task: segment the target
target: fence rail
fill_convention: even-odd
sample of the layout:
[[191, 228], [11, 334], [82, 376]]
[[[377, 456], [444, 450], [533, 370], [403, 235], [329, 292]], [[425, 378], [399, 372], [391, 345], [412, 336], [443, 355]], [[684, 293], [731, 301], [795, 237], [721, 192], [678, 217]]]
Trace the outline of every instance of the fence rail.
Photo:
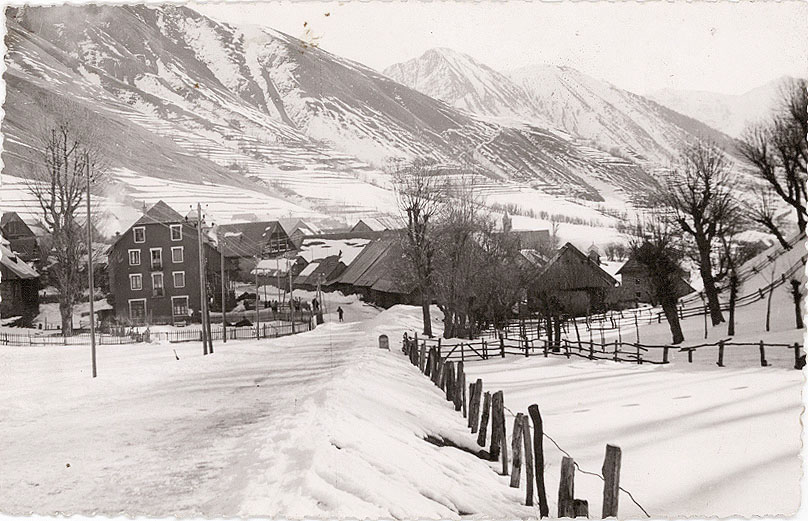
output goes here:
[[723, 368], [724, 351], [726, 347], [754, 348], [760, 352], [760, 365], [765, 367], [769, 365], [765, 355], [766, 349], [790, 349], [794, 351], [794, 369], [801, 369], [805, 364], [805, 357], [802, 344], [768, 343], [762, 341], [754, 343], [725, 340], [688, 346], [646, 344], [616, 340], [609, 342], [600, 342], [563, 338], [556, 342], [550, 342], [542, 338], [532, 338], [525, 336], [514, 338], [507, 338], [503, 335], [492, 342], [485, 338], [444, 343], [442, 338], [434, 339], [427, 338], [418, 340], [420, 346], [427, 351], [434, 348], [441, 362], [454, 361], [464, 362], [478, 360], [488, 360], [493, 357], [504, 358], [509, 355], [525, 357], [538, 356], [548, 357], [553, 356], [573, 357], [594, 360], [605, 360], [641, 364], [669, 364], [671, 350], [688, 353], [688, 362], [693, 363], [693, 353], [701, 349], [717, 347], [719, 351], [717, 364]]
[[[108, 334], [102, 333], [96, 334], [96, 344], [101, 345], [119, 345], [158, 342], [176, 343], [189, 342], [201, 342], [203, 331], [199, 328], [157, 332], [145, 331], [141, 332], [131, 331], [125, 334]], [[30, 334], [0, 332], [0, 346], [65, 346], [90, 345], [90, 333], [77, 333], [71, 336]], [[259, 330], [255, 326], [233, 327], [227, 327], [227, 336], [228, 340], [274, 338], [291, 335], [311, 330], [311, 321], [276, 325], [272, 324], [261, 324]], [[223, 339], [221, 327], [211, 331], [214, 341]]]

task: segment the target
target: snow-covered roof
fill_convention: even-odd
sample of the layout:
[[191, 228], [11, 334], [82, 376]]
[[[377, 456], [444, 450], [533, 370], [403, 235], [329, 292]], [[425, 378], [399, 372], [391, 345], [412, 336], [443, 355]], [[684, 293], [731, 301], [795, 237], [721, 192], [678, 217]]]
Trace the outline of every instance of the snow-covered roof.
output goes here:
[[311, 261], [324, 258], [342, 253], [340, 259], [346, 266], [350, 265], [370, 241], [369, 239], [352, 238], [342, 239], [332, 239], [312, 237], [303, 238], [300, 248], [300, 256], [306, 260]]
[[39, 276], [38, 272], [32, 267], [20, 259], [18, 256], [5, 246], [0, 245], [0, 264], [8, 269], [16, 276], [21, 279], [29, 279], [38, 278]]

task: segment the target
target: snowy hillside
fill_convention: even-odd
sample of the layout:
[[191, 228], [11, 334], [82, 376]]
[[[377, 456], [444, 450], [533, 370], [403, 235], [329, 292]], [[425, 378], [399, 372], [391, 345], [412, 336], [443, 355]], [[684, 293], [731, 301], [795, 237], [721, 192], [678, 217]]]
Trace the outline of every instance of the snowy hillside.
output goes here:
[[602, 150], [608, 150], [644, 164], [665, 164], [683, 144], [696, 138], [709, 137], [721, 143], [730, 143], [730, 138], [696, 120], [677, 113], [650, 100], [588, 76], [572, 68], [543, 65], [530, 66], [505, 73], [496, 71], [466, 55], [449, 49], [432, 49], [415, 59], [388, 67], [384, 72], [393, 79], [431, 96], [461, 108], [489, 116], [513, 118], [559, 129], [587, 140]]
[[747, 126], [768, 118], [771, 112], [776, 106], [782, 87], [791, 78], [783, 77], [741, 94], [724, 94], [712, 92], [665, 89], [650, 93], [648, 97], [667, 107], [700, 120], [734, 137], [740, 137]]
[[[323, 51], [269, 28], [235, 27], [213, 21], [185, 7], [105, 6], [28, 8], [9, 8], [7, 44], [4, 174], [19, 181], [36, 165], [34, 145], [40, 128], [66, 105], [81, 113], [103, 138], [99, 141], [113, 172], [112, 190], [121, 204], [137, 209], [156, 200], [154, 194], [133, 190], [127, 174], [180, 183], [205, 182], [209, 188], [200, 198], [203, 203], [215, 204], [234, 188], [264, 206], [266, 216], [290, 213], [349, 221], [360, 216], [392, 211], [392, 197], [382, 167], [392, 157], [431, 157], [444, 162], [468, 161], [482, 168], [493, 191], [500, 194], [527, 188], [557, 197], [585, 203], [606, 201], [617, 206], [641, 196], [656, 185], [654, 179], [634, 163], [598, 150], [569, 135], [533, 124], [503, 124], [462, 111], [402, 85], [366, 67]], [[23, 190], [15, 194], [18, 208], [26, 205]], [[233, 217], [229, 209], [222, 209], [222, 220]]]

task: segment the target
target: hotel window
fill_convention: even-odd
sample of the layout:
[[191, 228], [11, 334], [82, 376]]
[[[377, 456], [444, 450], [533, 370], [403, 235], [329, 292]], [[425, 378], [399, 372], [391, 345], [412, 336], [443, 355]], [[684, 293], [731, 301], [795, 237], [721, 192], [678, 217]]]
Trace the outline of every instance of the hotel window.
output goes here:
[[174, 241], [181, 241], [182, 239], [182, 225], [178, 224], [176, 225], [170, 225], [171, 240]]
[[145, 227], [135, 227], [137, 228], [133, 228], [133, 232], [134, 240], [135, 243], [145, 243]]
[[162, 269], [162, 248], [150, 248], [151, 264], [151, 269]]
[[141, 263], [141, 251], [137, 249], [130, 249], [129, 252], [129, 266], [139, 266]]
[[152, 273], [151, 276], [152, 278], [153, 296], [160, 297], [164, 296], [163, 277], [163, 273]]
[[172, 263], [184, 263], [184, 249], [181, 245], [180, 247], [171, 247], [172, 255]]
[[142, 274], [130, 274], [129, 279], [130, 277], [130, 290], [137, 291], [142, 290]]
[[173, 284], [175, 288], [185, 288], [185, 272], [180, 271], [178, 272], [173, 272]]

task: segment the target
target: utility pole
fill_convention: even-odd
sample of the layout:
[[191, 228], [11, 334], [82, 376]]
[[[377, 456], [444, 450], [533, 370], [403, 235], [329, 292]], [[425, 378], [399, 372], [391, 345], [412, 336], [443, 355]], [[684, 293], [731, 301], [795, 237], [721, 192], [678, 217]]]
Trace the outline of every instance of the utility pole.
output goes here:
[[289, 302], [291, 323], [291, 329], [292, 333], [295, 333], [294, 318], [293, 295], [293, 288], [292, 271], [293, 270], [289, 269], [289, 287], [290, 285], [289, 294], [289, 298], [290, 298]]
[[197, 202], [197, 221], [198, 255], [198, 260], [200, 291], [200, 314], [202, 329], [203, 356], [208, 354], [207, 330], [205, 326], [206, 292], [205, 272], [204, 263], [204, 253], [202, 239], [202, 219], [201, 204]]
[[222, 240], [219, 239], [220, 258], [221, 270], [221, 301], [222, 323], [223, 343], [226, 343], [227, 338], [226, 329], [227, 320], [226, 317], [227, 297], [225, 279], [225, 265], [224, 246]]
[[260, 321], [259, 298], [259, 278], [258, 273], [259, 269], [258, 265], [260, 261], [260, 259], [257, 255], [256, 259], [255, 276], [255, 299], [256, 321], [256, 338], [260, 340]]
[[[207, 293], [207, 284], [205, 289], [205, 297], [206, 301], [205, 312], [205, 322], [207, 330], [208, 354], [213, 354], [213, 339], [210, 315], [210, 310], [212, 303], [212, 297], [209, 297]], [[205, 258], [205, 264], [204, 262], [206, 278], [205, 279], [206, 283], [207, 283], [207, 258]]]
[[93, 378], [97, 377], [96, 350], [94, 311], [94, 279], [92, 253], [93, 255], [92, 242], [91, 205], [90, 184], [90, 177], [89, 156], [85, 151], [86, 185], [87, 223], [87, 250], [89, 297], [89, 312], [91, 341], [92, 375]]

